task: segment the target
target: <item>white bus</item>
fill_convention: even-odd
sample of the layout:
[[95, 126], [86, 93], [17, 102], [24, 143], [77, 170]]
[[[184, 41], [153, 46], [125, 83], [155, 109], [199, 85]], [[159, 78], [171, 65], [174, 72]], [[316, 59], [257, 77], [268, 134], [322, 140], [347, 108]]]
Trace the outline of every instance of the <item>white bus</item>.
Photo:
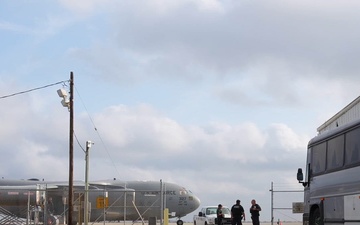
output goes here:
[[308, 144], [305, 179], [301, 168], [298, 169], [297, 180], [304, 185], [304, 204], [303, 225], [360, 225], [360, 119], [319, 135], [310, 140]]

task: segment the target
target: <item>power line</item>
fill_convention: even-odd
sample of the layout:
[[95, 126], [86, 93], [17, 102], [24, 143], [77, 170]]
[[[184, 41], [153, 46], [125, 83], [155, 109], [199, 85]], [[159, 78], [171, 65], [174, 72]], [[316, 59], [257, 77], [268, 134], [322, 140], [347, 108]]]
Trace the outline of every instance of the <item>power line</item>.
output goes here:
[[28, 90], [15, 93], [3, 96], [0, 97], [0, 99], [2, 99], [15, 96], [18, 95], [23, 94], [37, 90], [46, 88], [52, 86], [67, 82], [69, 82], [69, 80], [64, 80], [66, 81], [61, 81], [51, 84], [50, 84], [43, 86], [31, 89]]
[[[89, 118], [90, 122], [91, 122], [96, 133], [101, 142], [104, 147], [104, 149], [106, 152], [114, 168], [118, 174], [119, 176], [120, 174], [120, 172], [119, 172], [113, 159], [110, 154], [108, 149], [105, 143], [96, 126], [86, 106], [85, 105], [84, 101], [82, 99], [80, 94], [76, 88], [75, 86], [75, 89], [84, 108]], [[79, 144], [80, 146], [80, 143]]]
[[[94, 128], [100, 140], [104, 147], [106, 152], [108, 155], [114, 167], [118, 174], [120, 174], [116, 167], [114, 162], [106, 146], [104, 141], [99, 132], [96, 126], [87, 109], [78, 91], [75, 86], [75, 89], [80, 99], [82, 104], [85, 109]], [[66, 80], [64, 81], [60, 81], [55, 83], [49, 84], [43, 86], [30, 89], [25, 91], [17, 92], [12, 94], [1, 96], [0, 95], [0, 99], [3, 99], [11, 97], [18, 95], [27, 93], [38, 90], [53, 86], [63, 83], [70, 82], [70, 80]], [[78, 144], [83, 151], [84, 151], [84, 149], [82, 145], [80, 143], [74, 131], [74, 135]]]
[[74, 136], [79, 146], [83, 151], [84, 152], [86, 152], [82, 145], [80, 143], [77, 137], [75, 132], [74, 131]]

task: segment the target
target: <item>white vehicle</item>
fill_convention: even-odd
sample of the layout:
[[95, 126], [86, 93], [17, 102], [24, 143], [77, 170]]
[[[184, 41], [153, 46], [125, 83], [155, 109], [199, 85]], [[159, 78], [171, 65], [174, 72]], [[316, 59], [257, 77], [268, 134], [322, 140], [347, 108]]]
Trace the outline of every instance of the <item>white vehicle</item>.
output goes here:
[[[207, 207], [203, 207], [199, 213], [193, 217], [194, 225], [213, 225], [217, 224], [217, 214], [216, 214], [218, 206], [208, 206]], [[229, 208], [225, 206], [223, 206], [222, 209], [224, 216], [222, 220], [222, 224], [231, 224], [231, 212]]]

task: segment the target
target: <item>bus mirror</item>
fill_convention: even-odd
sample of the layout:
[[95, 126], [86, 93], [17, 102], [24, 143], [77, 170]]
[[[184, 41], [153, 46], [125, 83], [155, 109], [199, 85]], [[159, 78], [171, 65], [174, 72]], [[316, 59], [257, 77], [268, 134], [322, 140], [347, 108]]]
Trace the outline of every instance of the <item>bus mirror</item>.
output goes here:
[[303, 181], [303, 173], [301, 168], [298, 168], [297, 177], [297, 179], [299, 182]]

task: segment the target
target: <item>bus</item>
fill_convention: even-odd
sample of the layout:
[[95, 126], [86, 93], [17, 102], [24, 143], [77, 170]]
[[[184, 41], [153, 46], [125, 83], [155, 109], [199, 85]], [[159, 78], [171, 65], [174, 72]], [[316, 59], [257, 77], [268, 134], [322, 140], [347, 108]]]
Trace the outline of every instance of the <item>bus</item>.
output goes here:
[[301, 167], [297, 170], [297, 179], [304, 187], [304, 202], [303, 225], [360, 225], [360, 120], [357, 120], [323, 133], [311, 139], [308, 144], [307, 153], [305, 178]]

